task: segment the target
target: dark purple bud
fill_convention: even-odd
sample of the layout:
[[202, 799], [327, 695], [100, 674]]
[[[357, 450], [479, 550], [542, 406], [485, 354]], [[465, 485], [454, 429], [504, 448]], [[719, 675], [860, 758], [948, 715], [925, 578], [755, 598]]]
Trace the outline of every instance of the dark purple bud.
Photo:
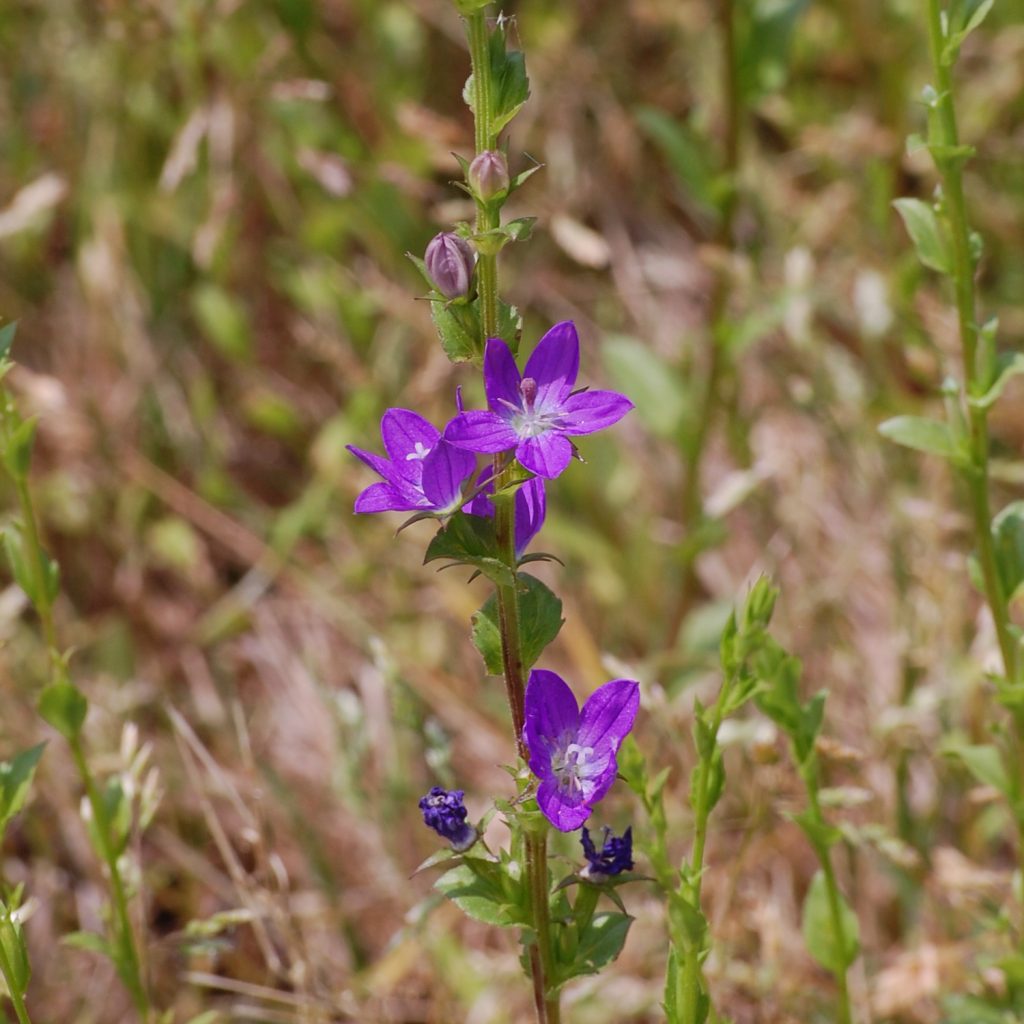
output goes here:
[[476, 830], [466, 822], [467, 811], [463, 804], [464, 791], [448, 791], [436, 786], [418, 802], [425, 824], [451, 843], [453, 849], [457, 852], [463, 852], [471, 847], [478, 838]]
[[507, 160], [504, 154], [498, 151], [485, 151], [475, 157], [468, 168], [468, 180], [470, 187], [476, 196], [485, 202], [507, 196], [510, 185], [510, 178]]
[[600, 851], [596, 850], [588, 829], [584, 826], [582, 830], [581, 841], [588, 864], [581, 873], [584, 877], [597, 881], [609, 876], [617, 875], [633, 869], [632, 848], [632, 835], [630, 827], [621, 837], [614, 836], [609, 828], [604, 828], [603, 845]]
[[536, 398], [538, 390], [538, 386], [536, 380], [530, 377], [525, 377], [520, 384], [520, 392], [524, 400], [525, 407], [528, 411], [533, 408]]
[[445, 297], [452, 299], [464, 297], [469, 294], [474, 266], [474, 253], [468, 242], [453, 232], [445, 232], [435, 236], [427, 246], [424, 259], [427, 270], [436, 287]]

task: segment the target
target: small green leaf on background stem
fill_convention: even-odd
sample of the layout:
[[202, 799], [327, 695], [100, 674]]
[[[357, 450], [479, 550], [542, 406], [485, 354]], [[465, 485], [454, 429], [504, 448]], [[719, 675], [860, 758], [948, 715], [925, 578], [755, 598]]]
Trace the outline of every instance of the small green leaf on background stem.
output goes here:
[[80, 731], [88, 710], [88, 703], [84, 695], [73, 685], [65, 681], [59, 681], [48, 686], [42, 691], [39, 701], [39, 711], [44, 720], [58, 731], [67, 739], [74, 739]]
[[945, 423], [917, 416], [901, 415], [885, 421], [878, 428], [882, 435], [900, 445], [953, 460], [957, 458], [959, 454], [948, 427]]
[[947, 236], [933, 208], [922, 200], [911, 198], [902, 198], [894, 201], [894, 205], [900, 215], [917, 251], [918, 257], [924, 265], [941, 273], [950, 274], [954, 271], [951, 249]]
[[845, 972], [856, 959], [859, 952], [859, 927], [857, 918], [841, 893], [837, 893], [839, 912], [843, 932], [842, 941], [835, 933], [826, 879], [823, 871], [819, 870], [814, 877], [804, 902], [802, 932], [807, 949], [816, 961], [835, 975]]
[[16, 755], [11, 761], [0, 762], [0, 837], [9, 821], [20, 811], [27, 797], [33, 776], [46, 744], [41, 743]]

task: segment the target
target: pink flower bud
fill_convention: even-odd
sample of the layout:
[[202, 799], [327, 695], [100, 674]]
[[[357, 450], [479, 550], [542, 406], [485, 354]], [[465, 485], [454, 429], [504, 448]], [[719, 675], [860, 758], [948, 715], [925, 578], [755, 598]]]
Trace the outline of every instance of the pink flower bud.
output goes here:
[[474, 266], [474, 255], [469, 243], [453, 232], [444, 232], [435, 236], [426, 248], [424, 260], [428, 272], [438, 290], [449, 299], [461, 298], [469, 295]]
[[468, 182], [475, 195], [485, 202], [504, 197], [508, 192], [510, 185], [510, 178], [507, 160], [504, 154], [498, 151], [485, 151], [475, 157], [468, 169]]

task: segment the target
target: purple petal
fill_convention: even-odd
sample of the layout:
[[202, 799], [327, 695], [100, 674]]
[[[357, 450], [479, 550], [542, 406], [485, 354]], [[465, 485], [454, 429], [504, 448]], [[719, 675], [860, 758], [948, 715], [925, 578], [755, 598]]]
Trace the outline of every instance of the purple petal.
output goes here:
[[559, 830], [565, 832], [573, 831], [583, 825], [591, 813], [590, 800], [579, 795], [575, 797], [559, 787], [557, 782], [553, 777], [542, 780], [537, 792], [537, 800], [541, 810], [552, 824]]
[[542, 434], [520, 441], [516, 449], [516, 457], [525, 468], [541, 477], [554, 478], [560, 475], [568, 465], [572, 457], [572, 445], [563, 434], [550, 430]]
[[524, 706], [525, 720], [523, 736], [529, 751], [529, 767], [540, 780], [551, 779], [551, 756], [559, 740], [567, 733], [575, 733], [579, 723], [579, 712], [576, 700], [569, 686], [555, 672], [534, 669], [530, 674], [526, 690]]
[[554, 326], [541, 338], [526, 364], [523, 376], [533, 378], [538, 385], [536, 406], [541, 409], [559, 407], [573, 389], [579, 371], [579, 341], [574, 322], [564, 321]]
[[455, 417], [446, 427], [444, 436], [447, 441], [455, 446], [473, 451], [493, 454], [514, 448], [518, 442], [518, 437], [507, 421], [495, 413], [481, 410], [476, 410], [463, 413]]
[[[381, 423], [381, 432], [385, 448], [401, 474], [406, 475], [406, 463], [420, 461], [436, 445], [440, 435], [436, 428], [417, 413], [399, 408], [393, 408], [386, 411]], [[418, 456], [414, 459], [407, 459], [409, 455]]]
[[505, 403], [509, 403], [517, 409], [522, 407], [522, 397], [520, 391], [521, 376], [512, 353], [506, 343], [502, 339], [492, 338], [486, 344], [484, 363], [484, 374], [485, 390], [490, 410], [506, 418], [512, 414]]
[[490, 496], [493, 491], [493, 470], [491, 466], [485, 466], [474, 483], [474, 489], [485, 488], [477, 493], [475, 497], [462, 508], [465, 513], [491, 519], [494, 515], [494, 506]]
[[410, 511], [423, 507], [425, 501], [422, 497], [409, 495], [389, 483], [374, 483], [360, 493], [355, 502], [354, 511], [361, 514], [374, 513], [388, 511]]
[[361, 449], [353, 445], [346, 445], [347, 449], [374, 471], [388, 481], [392, 481], [394, 474], [394, 466], [390, 461], [375, 454]]
[[515, 549], [517, 557], [522, 554], [543, 525], [546, 514], [546, 495], [543, 480], [539, 477], [534, 477], [521, 486], [515, 497], [516, 514], [515, 521]]
[[640, 703], [639, 685], [635, 680], [617, 679], [604, 684], [588, 698], [581, 713], [578, 742], [582, 745], [593, 747], [596, 755], [608, 751], [614, 755], [633, 725]]
[[438, 510], [449, 510], [460, 496], [463, 483], [476, 469], [476, 458], [471, 452], [458, 448], [442, 439], [423, 461], [422, 482], [423, 491], [433, 507]]
[[599, 390], [584, 392], [570, 396], [563, 405], [562, 429], [567, 433], [573, 435], [588, 434], [608, 427], [616, 423], [634, 407], [632, 402], [624, 396], [616, 392]]

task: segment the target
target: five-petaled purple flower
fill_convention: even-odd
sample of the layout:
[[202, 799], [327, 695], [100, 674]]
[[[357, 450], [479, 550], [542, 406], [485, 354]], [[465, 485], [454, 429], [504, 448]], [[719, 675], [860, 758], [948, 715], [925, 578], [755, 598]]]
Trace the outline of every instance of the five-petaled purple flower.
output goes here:
[[441, 787], [435, 786], [418, 802], [425, 824], [450, 842], [455, 852], [463, 852], [473, 845], [478, 837], [476, 830], [466, 822], [467, 810], [463, 804], [464, 790], [447, 791]]
[[484, 383], [490, 411], [479, 410], [460, 413], [446, 428], [445, 438], [453, 444], [472, 451], [492, 454], [514, 449], [517, 460], [527, 469], [541, 477], [554, 478], [561, 474], [571, 459], [575, 448], [568, 437], [589, 434], [614, 424], [634, 406], [624, 395], [610, 391], [574, 391], [579, 365], [579, 341], [574, 323], [567, 321], [553, 326], [541, 339], [521, 374], [506, 342], [496, 338], [487, 341], [484, 363]]
[[621, 837], [615, 836], [608, 827], [604, 828], [603, 844], [600, 851], [596, 850], [588, 829], [584, 825], [581, 836], [581, 844], [588, 863], [581, 873], [586, 878], [596, 881], [631, 870], [634, 866], [632, 856], [632, 829], [628, 827]]
[[541, 810], [557, 829], [568, 832], [579, 828], [588, 818], [594, 804], [601, 800], [611, 786], [617, 774], [616, 754], [623, 740], [631, 729], [639, 706], [639, 684], [633, 680], [619, 679], [608, 682], [593, 693], [580, 711], [571, 689], [556, 673], [546, 670], [532, 670], [525, 693], [525, 722], [523, 736], [529, 751], [529, 767], [539, 781], [537, 800]]
[[476, 469], [476, 459], [472, 454], [445, 441], [438, 430], [416, 412], [394, 408], [386, 411], [381, 422], [381, 432], [388, 459], [349, 445], [348, 449], [383, 478], [383, 482], [374, 483], [361, 492], [355, 503], [355, 513], [372, 513], [386, 511], [425, 511], [443, 515], [456, 511], [463, 502], [463, 485]]

